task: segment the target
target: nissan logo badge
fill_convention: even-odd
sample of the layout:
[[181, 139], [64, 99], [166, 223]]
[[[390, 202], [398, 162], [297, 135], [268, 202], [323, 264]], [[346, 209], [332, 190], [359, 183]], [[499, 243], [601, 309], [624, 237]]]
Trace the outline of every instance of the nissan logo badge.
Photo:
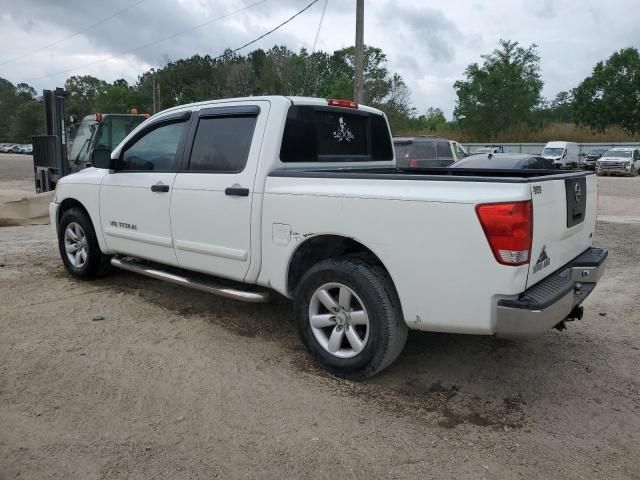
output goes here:
[[576, 203], [580, 203], [581, 201], [582, 195], [582, 191], [581, 187], [579, 183], [576, 183], [574, 186], [574, 196]]

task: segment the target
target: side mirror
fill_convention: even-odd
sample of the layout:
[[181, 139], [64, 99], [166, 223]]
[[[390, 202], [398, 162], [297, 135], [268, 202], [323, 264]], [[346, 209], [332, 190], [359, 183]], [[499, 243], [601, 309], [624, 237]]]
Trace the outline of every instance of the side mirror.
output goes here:
[[104, 148], [98, 148], [92, 151], [91, 157], [92, 165], [97, 168], [109, 169], [113, 169], [114, 163], [111, 159], [111, 150]]

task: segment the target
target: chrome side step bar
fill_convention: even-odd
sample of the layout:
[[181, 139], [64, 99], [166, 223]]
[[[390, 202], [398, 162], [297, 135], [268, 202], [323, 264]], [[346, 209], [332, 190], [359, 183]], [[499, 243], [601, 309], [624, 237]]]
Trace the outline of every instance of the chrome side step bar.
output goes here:
[[249, 303], [261, 303], [268, 302], [270, 298], [269, 292], [265, 290], [263, 291], [258, 290], [254, 291], [238, 289], [218, 283], [212, 278], [210, 279], [205, 275], [183, 271], [169, 271], [170, 267], [164, 270], [162, 265], [153, 264], [128, 257], [113, 257], [110, 262], [114, 267], [140, 274], [153, 278], [205, 292]]

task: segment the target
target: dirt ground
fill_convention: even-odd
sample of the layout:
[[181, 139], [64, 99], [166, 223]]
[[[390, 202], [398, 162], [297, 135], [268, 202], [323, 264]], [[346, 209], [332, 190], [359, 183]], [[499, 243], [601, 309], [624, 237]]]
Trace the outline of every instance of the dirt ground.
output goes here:
[[[567, 332], [551, 331], [541, 337], [517, 342], [477, 336], [410, 333], [406, 349], [394, 365], [366, 383], [353, 383], [330, 377], [314, 367], [296, 336], [291, 305], [283, 300], [260, 306], [242, 304], [121, 272], [91, 284], [73, 280], [64, 272], [50, 226], [0, 227], [0, 479], [256, 478], [399, 479], [640, 478], [640, 178], [600, 178], [600, 217], [595, 244], [610, 248], [609, 267], [600, 285], [586, 302], [584, 320], [571, 323]], [[30, 158], [0, 156], [0, 188], [32, 187]]]

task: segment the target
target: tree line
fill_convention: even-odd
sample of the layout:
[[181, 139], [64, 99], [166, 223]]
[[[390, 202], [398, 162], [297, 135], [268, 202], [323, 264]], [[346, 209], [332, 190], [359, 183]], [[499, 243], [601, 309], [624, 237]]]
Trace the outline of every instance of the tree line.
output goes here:
[[[365, 103], [382, 109], [388, 116], [394, 134], [446, 132], [452, 136], [470, 141], [497, 141], [527, 131], [541, 130], [554, 123], [574, 123], [595, 132], [604, 132], [613, 127], [631, 136], [640, 132], [640, 56], [636, 48], [628, 48], [615, 52], [609, 59], [597, 63], [590, 75], [571, 91], [560, 92], [551, 101], [542, 96], [543, 83], [537, 46], [524, 47], [515, 42], [502, 40], [493, 52], [482, 56], [482, 62], [469, 65], [464, 72], [464, 78], [454, 83], [457, 99], [453, 121], [447, 121], [441, 109], [431, 107], [418, 109], [413, 105], [408, 87], [400, 75], [389, 70], [386, 56], [380, 48], [365, 47]], [[133, 85], [122, 78], [111, 83], [89, 75], [71, 76], [63, 86], [69, 93], [66, 103], [67, 122], [71, 116], [77, 119], [94, 112], [127, 113], [134, 107], [140, 112], [153, 112], [154, 86], [156, 109], [160, 110], [181, 104], [210, 99], [257, 95], [295, 95], [331, 98], [351, 98], [353, 90], [354, 47], [331, 52], [309, 52], [305, 49], [295, 52], [285, 47], [276, 46], [267, 51], [259, 49], [244, 55], [229, 52], [218, 58], [198, 55], [166, 63], [164, 67], [144, 72]], [[43, 132], [44, 110], [41, 98], [32, 87], [24, 83], [14, 85], [0, 77], [0, 141], [29, 142], [31, 135]]]

